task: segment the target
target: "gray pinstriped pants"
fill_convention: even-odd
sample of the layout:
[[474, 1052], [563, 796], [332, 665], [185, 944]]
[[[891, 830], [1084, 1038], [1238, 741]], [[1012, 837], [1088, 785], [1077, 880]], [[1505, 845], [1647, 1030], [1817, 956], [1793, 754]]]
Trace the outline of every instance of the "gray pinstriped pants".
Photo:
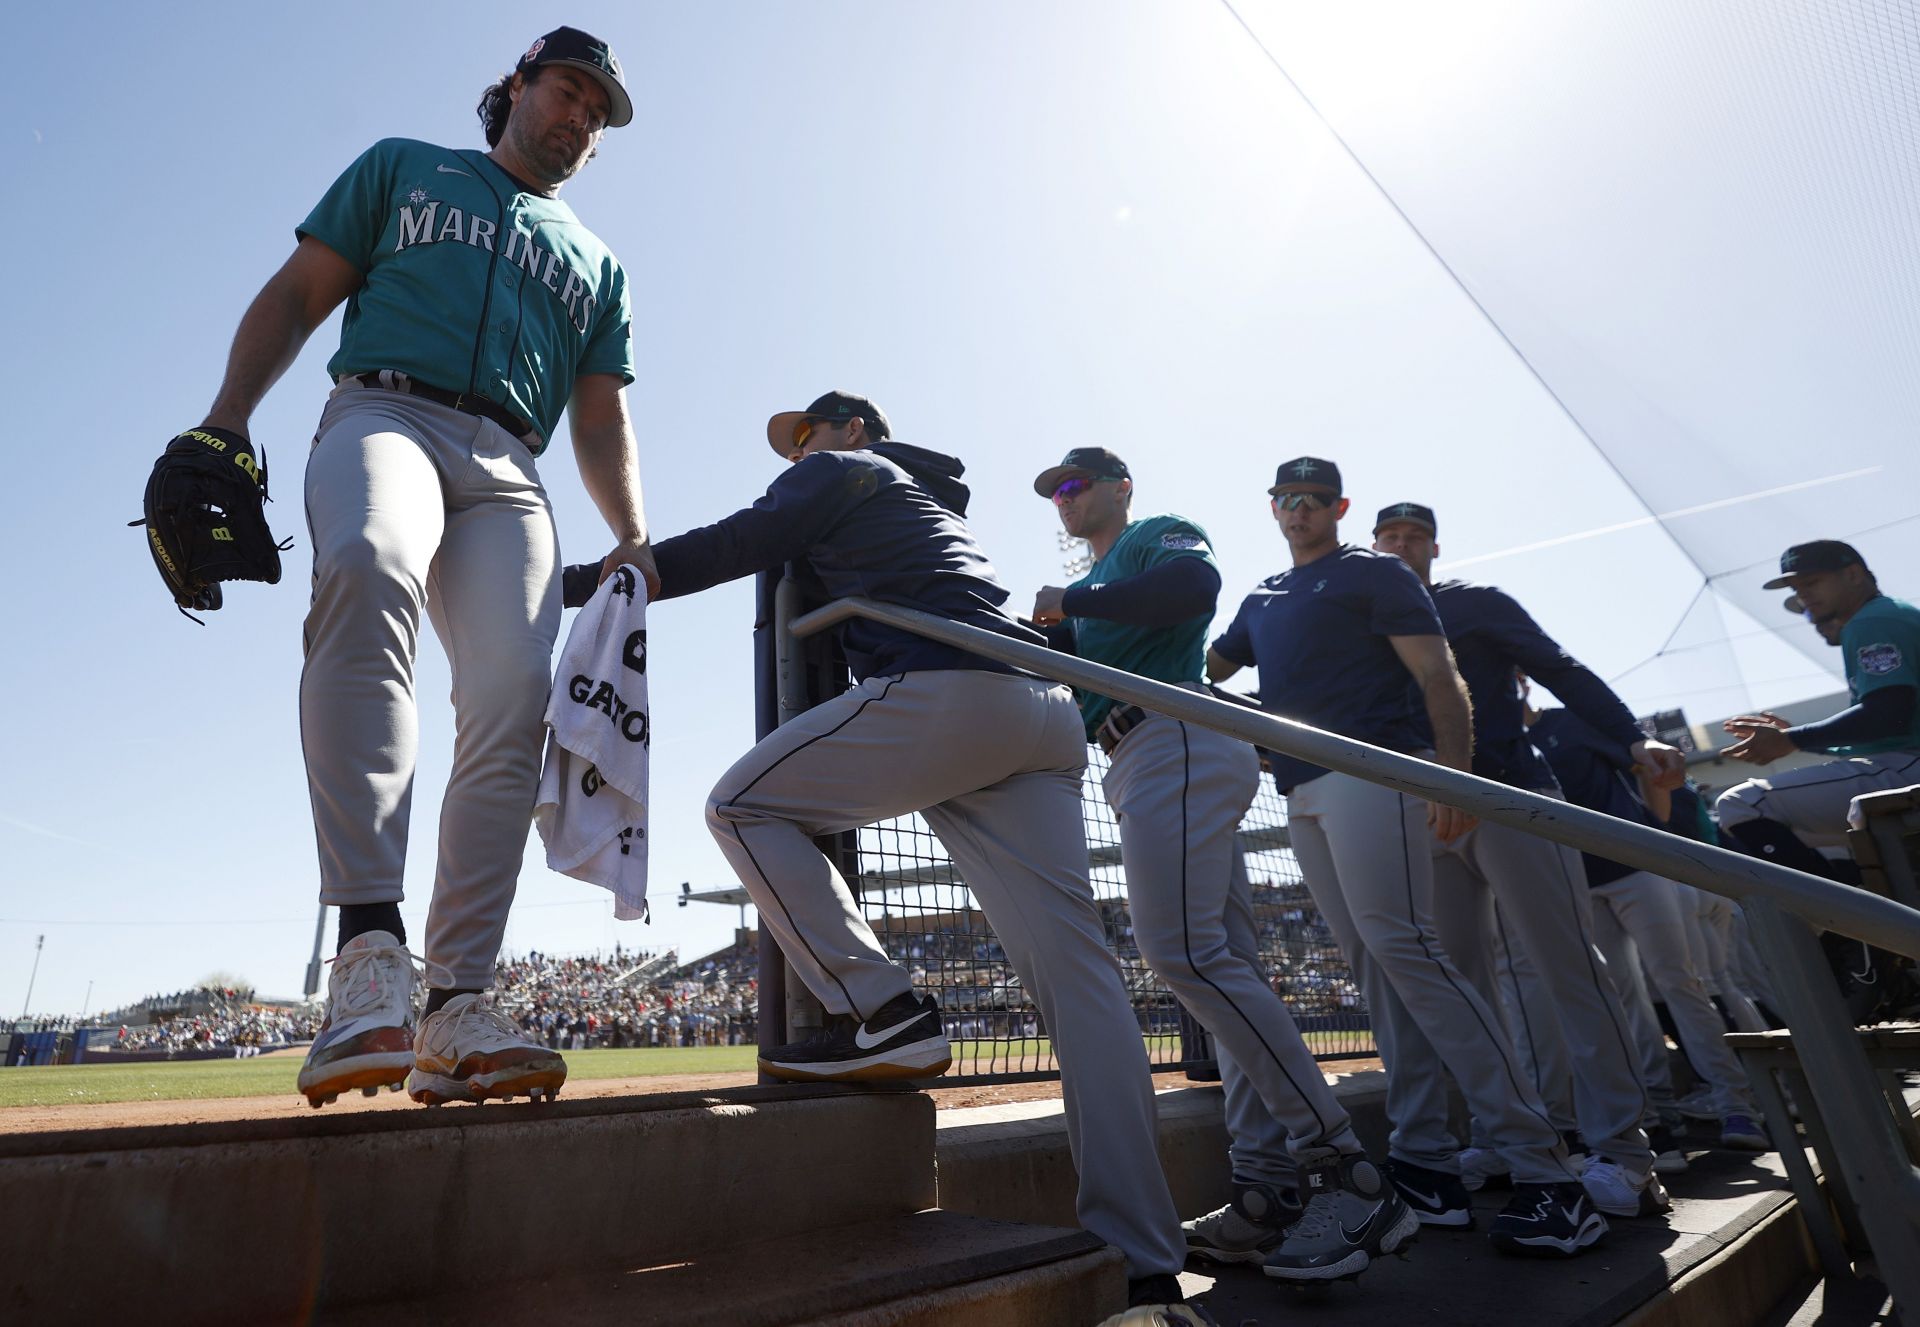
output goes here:
[[1438, 1171], [1457, 1172], [1459, 1144], [1446, 1126], [1446, 1075], [1450, 1072], [1477, 1121], [1518, 1182], [1557, 1183], [1577, 1180], [1541, 1099], [1519, 1064], [1503, 1022], [1446, 955], [1432, 922], [1433, 866], [1425, 803], [1389, 788], [1339, 773], [1328, 773], [1295, 787], [1288, 796], [1289, 832], [1309, 890], [1352, 967], [1366, 997], [1388, 1079], [1387, 1110], [1393, 1125], [1391, 1155]]
[[1618, 991], [1594, 947], [1592, 903], [1577, 851], [1507, 826], [1482, 822], [1451, 846], [1429, 839], [1434, 857], [1434, 918], [1441, 943], [1492, 1009], [1503, 1009], [1495, 981], [1496, 924], [1525, 956], [1514, 968], [1520, 999], [1511, 1033], [1527, 1039], [1535, 1089], [1547, 1100], [1564, 1094], [1570, 1079], [1575, 1119], [1587, 1146], [1641, 1176], [1651, 1171], [1653, 1157], [1641, 1124], [1650, 1109], [1638, 1070], [1636, 1050]]
[[[1245, 866], [1235, 844], [1236, 831], [1258, 788], [1259, 766], [1255, 749], [1235, 739], [1161, 715], [1150, 715], [1116, 746], [1103, 788], [1118, 820], [1135, 940], [1148, 963], [1213, 1038], [1227, 1091], [1227, 1119], [1236, 1173], [1245, 1178], [1291, 1181], [1292, 1169], [1282, 1158], [1307, 1147], [1330, 1145], [1358, 1152], [1347, 1114], [1337, 1101], [1283, 1002], [1272, 989], [1261, 958]], [[1275, 1120], [1285, 1129], [1277, 1141], [1272, 1134]]]
[[788, 959], [828, 1011], [866, 1016], [912, 987], [906, 972], [888, 958], [840, 875], [812, 839], [918, 810], [947, 849], [1054, 1039], [1061, 1070], [1069, 1143], [1080, 1177], [1077, 1211], [1082, 1226], [1124, 1252], [1131, 1278], [1178, 1271], [1186, 1256], [1178, 1216], [1158, 1160], [1156, 1113], [1144, 1043], [1093, 898], [1081, 809], [1084, 731], [1069, 689], [1031, 678], [969, 669], [873, 677], [773, 731], [721, 777], [708, 801], [707, 824]]
[[322, 902], [336, 905], [400, 900], [418, 741], [414, 670], [422, 615], [429, 617], [451, 663], [456, 742], [439, 824], [439, 855], [424, 946], [430, 986], [489, 988], [526, 845], [540, 768], [553, 650], [561, 615], [557, 540], [548, 500], [528, 447], [496, 424], [411, 395], [356, 385], [337, 387], [324, 410], [305, 473], [305, 501], [315, 566], [299, 695], [301, 731], [319, 851]]

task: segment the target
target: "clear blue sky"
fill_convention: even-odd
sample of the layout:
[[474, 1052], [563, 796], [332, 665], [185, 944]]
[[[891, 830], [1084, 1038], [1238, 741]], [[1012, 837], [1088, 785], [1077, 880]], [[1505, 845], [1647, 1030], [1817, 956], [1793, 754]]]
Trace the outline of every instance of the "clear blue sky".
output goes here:
[[[1479, 558], [1643, 517], [1637, 502], [1219, 5], [1198, 0], [676, 5], [391, 5], [49, 6], [17, 14], [0, 157], [18, 192], [0, 225], [11, 273], [4, 337], [17, 480], [5, 548], [16, 579], [0, 682], [7, 703], [0, 780], [0, 1016], [19, 1013], [36, 935], [46, 935], [34, 1010], [101, 1009], [227, 969], [274, 993], [297, 993], [311, 940], [317, 872], [294, 714], [308, 559], [299, 484], [338, 323], [326, 324], [253, 421], [272, 465], [275, 531], [296, 539], [281, 586], [237, 586], [203, 630], [176, 617], [133, 530], [147, 468], [169, 435], [203, 417], [243, 306], [293, 246], [292, 227], [358, 151], [384, 135], [477, 146], [476, 96], [542, 31], [566, 21], [611, 40], [626, 67], [638, 114], [563, 195], [631, 271], [640, 380], [631, 388], [651, 523], [661, 536], [716, 518], [756, 498], [778, 466], [762, 440], [765, 416], [840, 386], [880, 401], [903, 439], [962, 455], [975, 491], [974, 527], [1022, 606], [1060, 571], [1054, 518], [1029, 481], [1073, 445], [1106, 444], [1133, 464], [1141, 509], [1181, 511], [1212, 531], [1232, 603], [1285, 558], [1263, 495], [1277, 461], [1309, 452], [1342, 462], [1362, 539], [1376, 507], [1412, 497], [1437, 507], [1448, 557]], [[546, 872], [533, 841], [508, 941], [515, 950], [677, 945], [688, 956], [727, 942], [733, 910], [672, 907], [669, 892], [733, 883], [700, 820], [705, 790], [752, 739], [749, 584], [739, 583], [652, 614], [654, 926], [613, 922], [605, 893]], [[1660, 531], [1642, 526], [1480, 562], [1472, 573], [1511, 588], [1571, 650], [1610, 676], [1657, 651], [1699, 587], [1699, 576]], [[421, 930], [450, 731], [445, 662], [430, 635], [421, 662], [422, 746], [406, 915]], [[597, 557], [609, 542], [560, 440], [542, 462], [569, 561]], [[1389, 94], [1330, 41], [1290, 48], [1304, 82], [1364, 108]], [[1806, 660], [1781, 652], [1778, 686], [1802, 694], [1832, 687]], [[1374, 115], [1374, 136], [1417, 154], [1420, 121]]]

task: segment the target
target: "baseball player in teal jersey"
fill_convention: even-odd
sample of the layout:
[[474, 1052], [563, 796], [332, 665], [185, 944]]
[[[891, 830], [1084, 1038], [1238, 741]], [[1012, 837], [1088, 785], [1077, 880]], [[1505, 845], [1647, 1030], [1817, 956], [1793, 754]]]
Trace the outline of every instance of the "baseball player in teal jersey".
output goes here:
[[[325, 902], [341, 908], [326, 1020], [299, 1075], [299, 1089], [316, 1108], [343, 1092], [401, 1085], [426, 1103], [556, 1093], [567, 1072], [560, 1057], [527, 1041], [479, 995], [490, 985], [525, 845], [540, 765], [551, 655], [561, 613], [556, 530], [536, 462], [566, 408], [581, 476], [617, 539], [604, 570], [630, 562], [655, 582], [642, 508], [636, 450], [623, 395], [633, 376], [628, 281], [616, 259], [556, 195], [594, 153], [604, 131], [633, 118], [617, 60], [604, 42], [564, 26], [540, 38], [480, 102], [488, 153], [391, 138], [375, 144], [343, 173], [297, 229], [297, 249], [243, 316], [207, 425], [243, 433], [260, 400], [335, 306], [347, 302], [340, 347], [327, 366], [335, 385], [317, 428], [304, 485], [315, 566], [299, 706]], [[424, 950], [430, 993], [415, 1033], [415, 976], [399, 913], [417, 740], [413, 663], [423, 611], [451, 661], [456, 737]]]
[[[1434, 918], [1442, 945], [1493, 1008], [1502, 1007], [1495, 983], [1495, 956], [1509, 935], [1519, 944], [1515, 968], [1522, 998], [1509, 1013], [1514, 1040], [1529, 1047], [1536, 1088], [1550, 1105], [1571, 1093], [1574, 1117], [1590, 1151], [1581, 1179], [1596, 1207], [1610, 1215], [1647, 1216], [1672, 1206], [1654, 1172], [1655, 1155], [1642, 1123], [1655, 1114], [1639, 1078], [1635, 1049], [1619, 992], [1594, 950], [1592, 906], [1579, 855], [1572, 849], [1509, 827], [1481, 823], [1449, 844], [1434, 840]], [[1474, 723], [1474, 774], [1556, 798], [1562, 794], [1547, 763], [1529, 743], [1514, 674], [1523, 670], [1668, 778], [1682, 778], [1683, 760], [1678, 750], [1642, 737], [1630, 712], [1603, 682], [1561, 649], [1510, 596], [1494, 587], [1430, 579], [1438, 549], [1436, 516], [1428, 506], [1407, 501], [1380, 510], [1373, 532], [1375, 550], [1402, 558], [1428, 588], [1471, 698]], [[1465, 1186], [1448, 1174], [1419, 1174], [1420, 1187], [1443, 1198], [1432, 1220], [1466, 1220], [1471, 1209]], [[1476, 1148], [1461, 1163], [1468, 1184], [1475, 1164], [1496, 1170], [1497, 1156]], [[1423, 1108], [1444, 1122], [1448, 1106], [1439, 1085], [1424, 1098]]]
[[[1577, 1178], [1537, 1091], [1521, 1073], [1505, 1024], [1451, 962], [1434, 931], [1429, 833], [1448, 844], [1473, 827], [1473, 817], [1440, 804], [1425, 805], [1388, 787], [1273, 753], [1275, 784], [1287, 795], [1290, 835], [1307, 886], [1363, 987], [1388, 1079], [1388, 1113], [1394, 1124], [1387, 1167], [1399, 1178], [1458, 1172], [1458, 1142], [1422, 1101], [1448, 1071], [1515, 1176], [1515, 1195], [1488, 1232], [1496, 1248], [1519, 1253], [1578, 1254], [1608, 1230]], [[1208, 651], [1207, 671], [1216, 682], [1251, 664], [1259, 669], [1259, 701], [1272, 711], [1373, 745], [1470, 769], [1473, 727], [1468, 699], [1431, 599], [1410, 568], [1396, 558], [1339, 543], [1337, 523], [1348, 507], [1337, 466], [1323, 458], [1303, 457], [1279, 466], [1270, 502], [1294, 565], [1258, 586]], [[1434, 1210], [1442, 1200], [1416, 1183], [1400, 1186], [1402, 1195]]]
[[[1249, 883], [1234, 835], [1257, 790], [1260, 766], [1254, 748], [1224, 735], [1086, 691], [1077, 696], [1086, 731], [1111, 757], [1103, 788], [1118, 821], [1135, 940], [1148, 963], [1214, 1039], [1223, 1066], [1235, 1173], [1232, 1203], [1185, 1225], [1188, 1250], [1212, 1261], [1259, 1263], [1274, 1278], [1299, 1282], [1355, 1277], [1378, 1255], [1397, 1251], [1417, 1235], [1419, 1223], [1365, 1152], [1262, 967]], [[1073, 586], [1040, 589], [1032, 616], [1056, 648], [1146, 677], [1198, 690], [1220, 579], [1204, 530], [1179, 515], [1131, 518], [1133, 483], [1124, 460], [1103, 448], [1078, 448], [1036, 478], [1035, 492], [1051, 499], [1068, 534], [1087, 540], [1097, 560]], [[1279, 1121], [1286, 1150], [1277, 1158], [1259, 1146]], [[1310, 1196], [1304, 1213], [1296, 1184]]]
[[1795, 727], [1770, 712], [1728, 719], [1725, 727], [1739, 739], [1722, 753], [1737, 760], [1764, 765], [1800, 751], [1828, 753], [1843, 759], [1792, 769], [1739, 784], [1719, 796], [1715, 807], [1721, 829], [1747, 851], [1821, 874], [1831, 874], [1817, 847], [1844, 845], [1850, 801], [1857, 795], [1920, 783], [1920, 608], [1885, 595], [1857, 551], [1841, 541], [1823, 540], [1791, 547], [1782, 555], [1779, 575], [1764, 588], [1791, 587], [1821, 637], [1840, 648], [1852, 706], [1824, 720]]

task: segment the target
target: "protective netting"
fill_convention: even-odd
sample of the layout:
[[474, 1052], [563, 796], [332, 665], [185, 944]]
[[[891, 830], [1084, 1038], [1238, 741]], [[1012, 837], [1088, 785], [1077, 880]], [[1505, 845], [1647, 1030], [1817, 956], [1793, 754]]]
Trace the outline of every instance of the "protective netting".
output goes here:
[[1639, 0], [1603, 5], [1428, 5], [1406, 1], [1346, 10], [1282, 0], [1232, 0], [1251, 31], [1410, 225], [1642, 504], [1647, 518], [1590, 530], [1578, 494], [1555, 492], [1549, 475], [1531, 498], [1566, 510], [1565, 537], [1590, 553], [1589, 575], [1634, 567], [1636, 541], [1672, 540], [1708, 589], [1652, 664], [1621, 680], [1643, 710], [1680, 705], [1703, 715], [1821, 693], [1838, 683], [1839, 657], [1763, 586], [1786, 545], [1820, 537], [1852, 541], [1891, 594], [1912, 599], [1920, 587], [1920, 111], [1920, 10], [1909, 0], [1710, 0], [1678, 5]]
[[[941, 1082], [1058, 1072], [1046, 1032], [993, 934], [939, 841], [917, 815], [865, 827], [858, 835], [862, 910], [890, 955], [910, 971], [916, 988], [938, 997], [955, 1047], [955, 1067]], [[1319, 1058], [1374, 1054], [1368, 1015], [1350, 971], [1304, 886], [1287, 837], [1284, 804], [1263, 774], [1260, 793], [1240, 829], [1265, 969]], [[1214, 1058], [1208, 1040], [1143, 961], [1132, 937], [1117, 827], [1099, 787], [1107, 762], [1097, 748], [1090, 748], [1083, 800], [1091, 878], [1110, 946], [1117, 957], [1153, 1062], [1202, 1069]]]

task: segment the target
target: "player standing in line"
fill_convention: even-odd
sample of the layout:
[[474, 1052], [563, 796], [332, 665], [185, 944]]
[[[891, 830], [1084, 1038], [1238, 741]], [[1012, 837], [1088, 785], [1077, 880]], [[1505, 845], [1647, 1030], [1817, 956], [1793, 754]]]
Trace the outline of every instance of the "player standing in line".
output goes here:
[[[319, 423], [306, 472], [305, 499], [315, 564], [299, 705], [325, 902], [341, 909], [326, 1020], [299, 1075], [299, 1088], [316, 1107], [347, 1091], [400, 1085], [427, 1103], [558, 1091], [566, 1066], [483, 1002], [516, 886], [540, 770], [545, 699], [560, 611], [555, 525], [535, 462], [567, 408], [579, 471], [618, 542], [605, 567], [630, 561], [651, 574], [636, 454], [622, 389], [634, 379], [627, 275], [556, 194], [593, 154], [604, 130], [633, 118], [617, 60], [605, 43], [565, 26], [539, 39], [479, 105], [490, 153], [391, 138], [375, 144], [342, 174], [298, 229], [298, 248], [247, 309], [206, 425], [245, 434], [252, 412], [322, 320], [348, 300], [340, 347], [327, 366], [336, 384]], [[417, 1038], [414, 1029], [415, 978], [399, 911], [417, 741], [413, 664], [423, 609], [450, 655], [457, 734], [424, 951], [431, 989]]]
[[1841, 649], [1852, 705], [1822, 721], [1795, 726], [1771, 712], [1728, 719], [1726, 729], [1740, 738], [1722, 754], [1750, 763], [1767, 764], [1801, 751], [1832, 754], [1843, 758], [1742, 782], [1721, 794], [1714, 805], [1722, 832], [1744, 850], [1795, 868], [1831, 876], [1834, 871], [1817, 848], [1844, 845], [1848, 812], [1854, 796], [1920, 783], [1920, 608], [1885, 595], [1857, 551], [1841, 541], [1820, 540], [1787, 548], [1780, 561], [1780, 574], [1764, 588], [1791, 587], [1821, 637]]
[[[1617, 990], [1594, 951], [1591, 902], [1577, 850], [1501, 825], [1479, 824], [1450, 843], [1434, 842], [1434, 916], [1442, 945], [1493, 1008], [1502, 1006], [1492, 977], [1499, 936], [1511, 936], [1527, 956], [1514, 1033], [1528, 1036], [1541, 1097], [1552, 1098], [1571, 1081], [1575, 1119], [1590, 1154], [1581, 1178], [1596, 1207], [1609, 1214], [1640, 1217], [1672, 1206], [1654, 1170], [1655, 1153], [1642, 1126], [1652, 1113]], [[1669, 783], [1684, 778], [1684, 757], [1671, 746], [1643, 737], [1631, 713], [1606, 684], [1545, 634], [1514, 599], [1496, 588], [1455, 580], [1432, 582], [1438, 521], [1430, 507], [1406, 501], [1378, 513], [1373, 548], [1405, 561], [1428, 589], [1472, 702], [1474, 774], [1542, 795], [1562, 797], [1551, 770], [1529, 741], [1515, 676], [1522, 669]], [[1444, 1225], [1470, 1220], [1469, 1194], [1453, 1175], [1399, 1170], [1444, 1201], [1428, 1218]], [[1418, 1103], [1444, 1120], [1447, 1101], [1435, 1090]]]
[[[707, 824], [775, 939], [830, 1016], [817, 1037], [763, 1053], [761, 1067], [779, 1078], [838, 1081], [932, 1077], [952, 1059], [935, 999], [914, 993], [907, 971], [889, 959], [841, 877], [813, 839], [918, 811], [947, 848], [1057, 1044], [1071, 1151], [1080, 1172], [1079, 1221], [1126, 1255], [1132, 1303], [1178, 1305], [1184, 1249], [1176, 1210], [1158, 1163], [1155, 1105], [1143, 1040], [1093, 899], [1080, 804], [1086, 745], [1071, 691], [969, 653], [876, 623], [854, 619], [839, 634], [857, 685], [772, 732], [719, 779], [708, 802]], [[1042, 639], [1001, 610], [1008, 594], [962, 518], [970, 496], [958, 459], [894, 441], [884, 414], [867, 398], [829, 391], [804, 409], [773, 415], [766, 436], [775, 454], [793, 463], [751, 508], [656, 545], [663, 600], [800, 560], [826, 598], [866, 595], [1039, 644]]]
[[[1077, 696], [1088, 740], [1099, 742], [1112, 761], [1102, 787], [1118, 821], [1135, 939], [1145, 960], [1215, 1040], [1227, 1089], [1235, 1191], [1231, 1204], [1185, 1225], [1189, 1251], [1213, 1261], [1263, 1263], [1265, 1274], [1288, 1281], [1323, 1281], [1358, 1275], [1376, 1256], [1397, 1251], [1417, 1235], [1418, 1221], [1372, 1164], [1261, 964], [1250, 885], [1234, 836], [1257, 791], [1260, 763], [1253, 747], [1223, 734], [1083, 691]], [[1068, 534], [1088, 541], [1096, 561], [1071, 587], [1043, 587], [1031, 615], [1055, 646], [1087, 659], [1198, 691], [1221, 578], [1203, 529], [1179, 515], [1132, 518], [1133, 481], [1124, 460], [1104, 448], [1078, 448], [1036, 478], [1035, 492], [1051, 499]]]
[[[1449, 844], [1473, 826], [1473, 817], [1438, 803], [1427, 806], [1392, 789], [1273, 752], [1275, 783], [1287, 797], [1290, 834], [1307, 886], [1361, 983], [1388, 1076], [1388, 1113], [1394, 1124], [1388, 1166], [1457, 1175], [1459, 1144], [1425, 1103], [1448, 1070], [1515, 1179], [1515, 1197], [1493, 1222], [1489, 1239], [1506, 1252], [1574, 1255], [1601, 1239], [1608, 1228], [1576, 1176], [1537, 1092], [1521, 1074], [1503, 1022], [1446, 957], [1433, 929], [1430, 833]], [[1338, 522], [1349, 506], [1334, 463], [1305, 456], [1279, 466], [1270, 507], [1292, 554], [1293, 566], [1255, 589], [1208, 652], [1208, 672], [1216, 682], [1249, 665], [1259, 668], [1259, 701], [1270, 711], [1329, 731], [1464, 770], [1471, 767], [1472, 725], [1468, 699], [1431, 600], [1416, 576], [1399, 559], [1339, 543]], [[1420, 1205], [1440, 1208], [1443, 1196], [1427, 1193]]]
[[[1745, 1071], [1723, 1038], [1727, 1028], [1694, 967], [1678, 884], [1593, 854], [1583, 854], [1584, 869], [1597, 909], [1609, 911], [1637, 949], [1647, 980], [1663, 997], [1688, 1060], [1712, 1091], [1711, 1105], [1721, 1121], [1721, 1146], [1746, 1151], [1770, 1150]], [[1572, 803], [1637, 823], [1660, 827], [1671, 810], [1670, 793], [1647, 776], [1628, 747], [1567, 710], [1536, 711], [1527, 709], [1530, 735]]]

